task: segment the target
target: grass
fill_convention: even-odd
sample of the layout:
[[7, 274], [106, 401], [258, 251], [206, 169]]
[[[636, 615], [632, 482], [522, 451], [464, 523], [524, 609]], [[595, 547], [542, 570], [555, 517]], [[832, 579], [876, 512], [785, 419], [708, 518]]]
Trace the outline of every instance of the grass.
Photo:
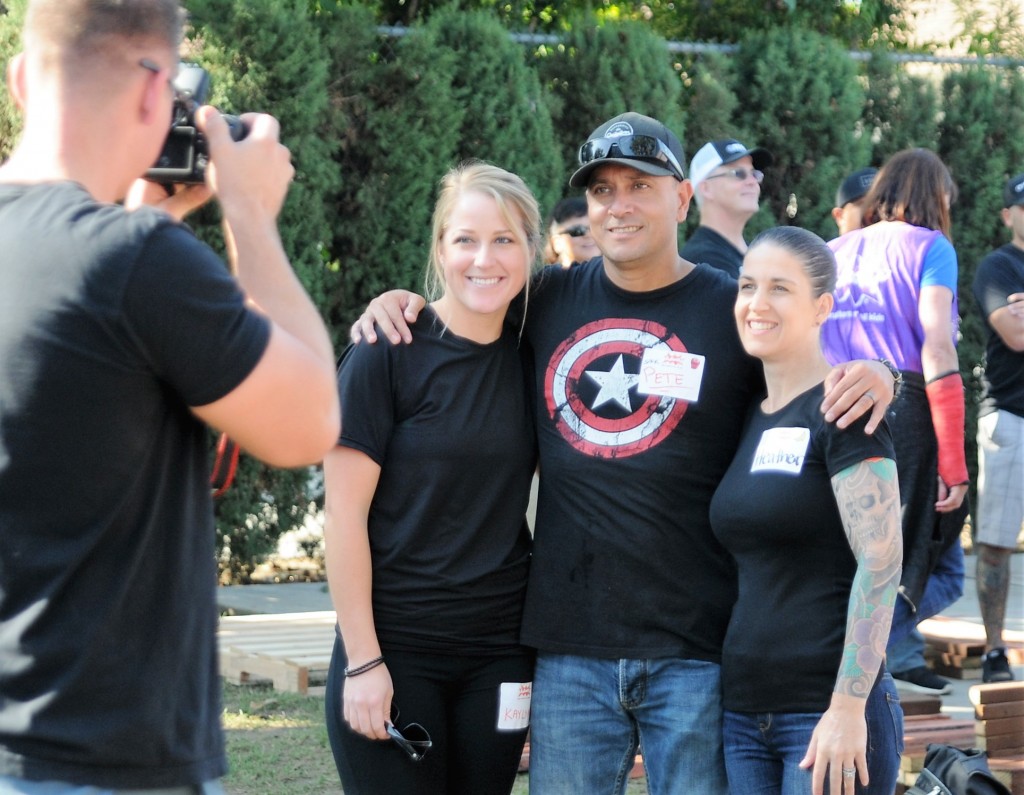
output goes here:
[[342, 792], [329, 746], [324, 718], [324, 701], [322, 696], [278, 692], [269, 687], [255, 686], [237, 686], [225, 683], [223, 690], [223, 717], [229, 762], [229, 773], [223, 782], [227, 795], [337, 795]]
[[[324, 700], [322, 695], [305, 695], [275, 691], [269, 687], [253, 685], [238, 686], [226, 683], [223, 687], [223, 724], [225, 729], [230, 772], [223, 782], [227, 795], [338, 795], [342, 793], [329, 745], [324, 720]], [[511, 795], [529, 795], [528, 774], [520, 774], [517, 779]], [[642, 778], [630, 780], [626, 795], [646, 795], [646, 786]]]

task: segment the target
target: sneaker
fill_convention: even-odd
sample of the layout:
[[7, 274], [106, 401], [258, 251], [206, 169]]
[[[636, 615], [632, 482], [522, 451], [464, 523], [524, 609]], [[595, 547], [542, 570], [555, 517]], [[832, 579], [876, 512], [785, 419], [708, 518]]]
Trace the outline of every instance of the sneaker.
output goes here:
[[1010, 681], [1014, 679], [1004, 648], [994, 648], [986, 653], [983, 658], [983, 683], [992, 683]]
[[936, 674], [925, 665], [905, 671], [891, 673], [898, 689], [912, 692], [933, 695], [946, 695], [952, 692], [951, 683], [946, 679]]

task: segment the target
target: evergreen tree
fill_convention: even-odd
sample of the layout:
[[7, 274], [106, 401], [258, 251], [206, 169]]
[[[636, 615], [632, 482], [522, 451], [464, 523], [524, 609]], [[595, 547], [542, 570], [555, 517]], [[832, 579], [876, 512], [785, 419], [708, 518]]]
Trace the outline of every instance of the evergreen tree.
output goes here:
[[942, 86], [944, 115], [939, 127], [939, 153], [951, 171], [959, 187], [959, 196], [953, 207], [953, 240], [959, 260], [959, 308], [962, 319], [959, 349], [960, 367], [968, 389], [966, 438], [969, 468], [973, 484], [976, 471], [976, 408], [980, 395], [980, 376], [987, 332], [981, 315], [974, 300], [971, 288], [978, 263], [990, 251], [1008, 242], [1008, 234], [999, 217], [1002, 189], [1008, 178], [1024, 170], [1024, 139], [1018, 133], [1024, 123], [1024, 79], [1018, 71], [987, 68], [980, 65], [950, 72]]
[[525, 48], [509, 39], [507, 32], [493, 14], [482, 11], [461, 12], [454, 9], [447, 9], [433, 15], [425, 27], [434, 37], [440, 51], [446, 51], [454, 55], [452, 91], [453, 104], [462, 110], [461, 117], [453, 116], [449, 133], [456, 143], [456, 154], [459, 160], [474, 158], [485, 160], [519, 175], [533, 191], [542, 207], [550, 207], [561, 195], [567, 178], [565, 162], [557, 147], [548, 103], [542, 91], [537, 72], [528, 66]]
[[767, 204], [776, 223], [801, 225], [828, 239], [836, 232], [830, 216], [837, 184], [851, 170], [868, 161], [867, 141], [855, 134], [864, 99], [855, 65], [834, 40], [809, 31], [795, 29], [756, 31], [744, 39], [736, 56], [736, 84], [748, 99], [740, 106], [737, 120], [739, 128], [751, 131], [752, 140], [771, 151], [775, 161], [762, 187], [762, 204]]
[[599, 26], [591, 16], [574, 24], [561, 45], [541, 51], [536, 62], [541, 79], [555, 98], [552, 113], [555, 133], [567, 169], [561, 187], [576, 167], [578, 150], [593, 130], [605, 120], [627, 111], [633, 111], [658, 118], [684, 141], [684, 115], [681, 108], [682, 94], [681, 79], [674, 69], [664, 40], [652, 32], [649, 26], [631, 21], [607, 22]]
[[[0, 58], [5, 68], [10, 59], [21, 50], [20, 31], [23, 23], [26, 4], [26, 0], [7, 0], [3, 13], [0, 13]], [[8, 92], [0, 90], [0, 159], [5, 159], [14, 147], [21, 129], [21, 120], [20, 113], [14, 105]]]
[[434, 28], [419, 26], [407, 37], [392, 41], [377, 35], [373, 17], [366, 9], [349, 7], [322, 12], [319, 19], [330, 47], [332, 66], [331, 104], [336, 109], [335, 134], [341, 141], [339, 156], [344, 182], [334, 206], [333, 254], [340, 266], [340, 288], [331, 301], [330, 316], [340, 340], [368, 300], [386, 290], [398, 287], [420, 291], [429, 250], [432, 211], [439, 179], [458, 160], [459, 132], [465, 108], [452, 97], [454, 55], [437, 41]]
[[865, 67], [867, 85], [862, 120], [863, 132], [873, 144], [869, 165], [879, 166], [895, 152], [911, 147], [922, 147], [936, 149], [938, 137], [938, 94], [934, 81], [927, 78], [912, 75], [898, 65], [888, 50], [876, 49]]
[[[278, 221], [284, 247], [300, 280], [318, 305], [324, 306], [330, 274], [325, 266], [325, 254], [332, 235], [326, 210], [339, 185], [338, 168], [332, 157], [336, 139], [328, 129], [327, 54], [302, 0], [192, 0], [189, 4], [191, 26], [186, 43], [187, 57], [198, 62], [211, 72], [212, 95], [208, 100], [226, 112], [263, 111], [280, 120], [282, 142], [290, 148], [297, 173]], [[243, 454], [233, 486], [216, 504], [218, 544], [223, 563], [233, 579], [245, 578], [256, 564], [274, 549], [280, 534], [302, 525], [322, 496], [314, 490], [310, 469], [274, 470]], [[198, 234], [219, 250], [223, 250], [217, 207], [214, 202], [191, 220]]]

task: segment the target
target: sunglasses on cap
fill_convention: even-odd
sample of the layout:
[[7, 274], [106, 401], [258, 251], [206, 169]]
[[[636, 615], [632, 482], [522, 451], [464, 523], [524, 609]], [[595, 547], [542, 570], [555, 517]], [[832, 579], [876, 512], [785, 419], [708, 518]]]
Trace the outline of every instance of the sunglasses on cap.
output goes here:
[[414, 763], [422, 760], [427, 752], [432, 746], [432, 741], [428, 732], [419, 723], [410, 723], [400, 730], [394, 725], [399, 716], [399, 709], [392, 703], [392, 722], [386, 724], [386, 731], [391, 738], [409, 757]]
[[558, 234], [564, 234], [574, 238], [584, 237], [590, 233], [589, 227], [582, 225], [575, 225], [562, 229], [558, 230]]
[[763, 172], [757, 169], [735, 168], [720, 173], [711, 175], [705, 178], [707, 180], [729, 176], [733, 177], [739, 181], [745, 181], [748, 177], [752, 176], [758, 184], [761, 184], [765, 176]]
[[683, 180], [685, 176], [682, 168], [674, 155], [665, 143], [653, 136], [643, 135], [626, 135], [613, 138], [602, 138], [589, 140], [581, 146], [578, 154], [579, 164], [584, 165], [596, 160], [612, 157], [612, 150], [616, 149], [621, 157], [661, 161], [667, 164], [678, 179]]

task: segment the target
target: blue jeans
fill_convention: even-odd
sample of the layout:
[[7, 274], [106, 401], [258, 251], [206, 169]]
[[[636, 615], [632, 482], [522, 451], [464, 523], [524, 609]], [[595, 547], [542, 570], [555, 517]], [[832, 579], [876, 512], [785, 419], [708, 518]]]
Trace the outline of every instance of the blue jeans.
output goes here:
[[567, 793], [623, 793], [639, 746], [642, 748], [649, 795], [728, 795], [722, 751], [720, 666], [713, 663], [675, 658], [614, 660], [540, 653], [536, 665], [531, 716], [530, 795], [563, 795]]
[[[746, 795], [810, 795], [812, 788], [812, 771], [800, 769], [799, 763], [806, 753], [813, 732], [821, 717], [819, 713], [742, 713], [725, 710], [724, 715], [724, 741], [726, 766], [731, 792]], [[886, 672], [870, 693], [865, 709], [869, 787], [862, 787], [858, 778], [856, 792], [860, 795], [891, 795], [895, 790], [903, 747], [903, 714], [891, 675]], [[827, 776], [824, 792], [828, 792]]]
[[894, 608], [893, 620], [887, 647], [887, 667], [889, 671], [902, 672], [926, 665], [924, 653], [924, 638], [916, 628], [919, 622], [932, 617], [956, 602], [963, 594], [965, 571], [964, 552], [958, 539], [943, 553], [927, 580], [917, 612], [912, 613], [905, 599], [897, 597]]

